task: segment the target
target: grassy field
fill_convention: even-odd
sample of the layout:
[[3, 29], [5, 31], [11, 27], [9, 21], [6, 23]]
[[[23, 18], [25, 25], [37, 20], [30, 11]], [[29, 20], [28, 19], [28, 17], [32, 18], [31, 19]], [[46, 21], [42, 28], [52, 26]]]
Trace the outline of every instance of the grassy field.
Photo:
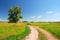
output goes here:
[[39, 34], [38, 36], [38, 40], [47, 40], [46, 35], [45, 37], [44, 33], [40, 32], [40, 30], [38, 30]]
[[0, 40], [22, 40], [24, 37], [30, 33], [30, 31], [29, 27], [26, 26], [26, 23], [15, 23], [17, 24], [13, 23], [8, 23], [0, 22]]
[[60, 23], [58, 22], [33, 22], [35, 23], [30, 23], [31, 25], [36, 26], [37, 26], [46, 30], [50, 32], [55, 36], [60, 39]]

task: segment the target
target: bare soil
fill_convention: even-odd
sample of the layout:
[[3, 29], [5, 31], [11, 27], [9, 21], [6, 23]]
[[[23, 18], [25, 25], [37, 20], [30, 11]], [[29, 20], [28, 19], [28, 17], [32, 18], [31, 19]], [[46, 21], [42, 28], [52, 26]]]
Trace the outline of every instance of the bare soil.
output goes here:
[[[38, 27], [34, 27], [34, 26], [29, 26], [31, 30], [31, 33], [28, 36], [26, 36], [25, 40], [38, 40], [38, 34], [40, 33], [38, 31], [39, 30], [40, 32], [43, 33], [47, 39], [47, 40], [60, 40], [58, 39], [49, 32], [43, 29]], [[39, 29], [37, 30], [37, 29]]]
[[47, 40], [60, 40], [58, 39], [49, 32], [43, 29], [38, 27], [37, 29], [41, 30], [39, 31], [43, 33], [44, 33], [45, 37], [46, 35]]
[[38, 30], [32, 26], [29, 26], [31, 30], [31, 33], [27, 36], [26, 36], [25, 40], [38, 40]]

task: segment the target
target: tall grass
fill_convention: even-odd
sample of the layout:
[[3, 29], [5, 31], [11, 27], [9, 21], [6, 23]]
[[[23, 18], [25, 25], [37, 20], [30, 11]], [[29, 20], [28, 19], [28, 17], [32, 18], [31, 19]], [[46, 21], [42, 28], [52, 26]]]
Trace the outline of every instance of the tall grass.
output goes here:
[[30, 31], [29, 27], [26, 26], [26, 23], [15, 23], [17, 24], [13, 23], [0, 23], [0, 40], [20, 40], [24, 38], [24, 37], [30, 33]]
[[51, 22], [43, 22], [45, 23], [41, 22], [42, 23], [37, 22], [35, 23], [30, 23], [33, 25], [37, 26], [46, 30], [50, 32], [55, 36], [60, 39], [60, 23], [54, 22], [55, 23]]

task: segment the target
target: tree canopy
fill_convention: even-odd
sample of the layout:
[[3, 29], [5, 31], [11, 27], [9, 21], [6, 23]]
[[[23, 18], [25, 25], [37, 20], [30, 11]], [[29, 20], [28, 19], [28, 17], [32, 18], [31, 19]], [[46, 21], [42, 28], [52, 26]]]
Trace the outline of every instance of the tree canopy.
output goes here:
[[9, 22], [15, 23], [19, 21], [21, 18], [22, 20], [22, 14], [21, 16], [22, 8], [18, 6], [12, 6], [14, 7], [10, 7], [8, 17]]

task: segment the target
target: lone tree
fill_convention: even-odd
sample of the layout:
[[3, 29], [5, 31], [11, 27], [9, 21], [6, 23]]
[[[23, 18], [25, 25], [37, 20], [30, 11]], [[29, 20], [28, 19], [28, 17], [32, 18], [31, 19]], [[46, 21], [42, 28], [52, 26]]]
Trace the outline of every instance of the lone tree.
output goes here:
[[22, 14], [21, 16], [22, 8], [18, 6], [14, 6], [9, 9], [8, 19], [10, 23], [17, 23], [21, 18], [22, 20]]

